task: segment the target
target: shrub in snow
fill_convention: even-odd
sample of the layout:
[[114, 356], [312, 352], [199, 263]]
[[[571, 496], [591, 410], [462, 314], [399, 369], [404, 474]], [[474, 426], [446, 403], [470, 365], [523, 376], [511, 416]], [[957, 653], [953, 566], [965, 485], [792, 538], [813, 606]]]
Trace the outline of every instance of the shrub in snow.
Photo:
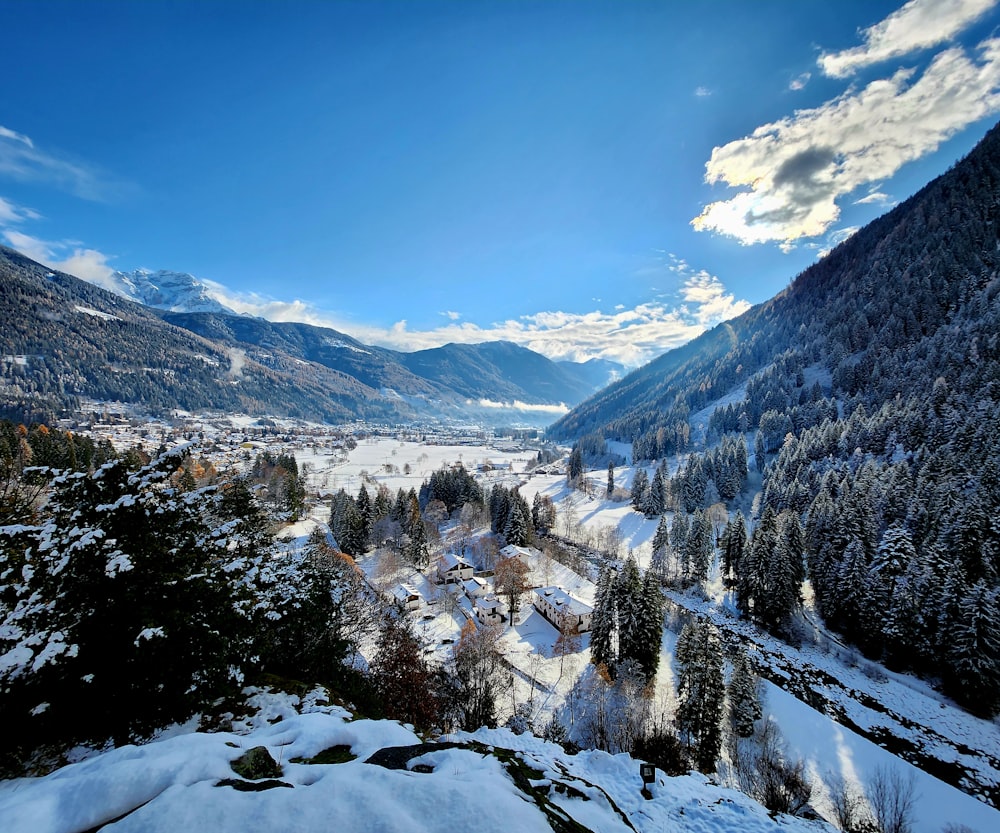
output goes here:
[[779, 729], [773, 720], [765, 720], [755, 746], [741, 746], [737, 765], [742, 789], [761, 803], [772, 813], [797, 814], [806, 808], [811, 797], [812, 787], [805, 770], [805, 765], [802, 759], [790, 759]]
[[515, 734], [534, 733], [531, 717], [532, 717], [532, 708], [530, 703], [519, 703], [505, 725], [509, 729]]
[[257, 745], [229, 764], [235, 773], [248, 780], [256, 780], [266, 778], [279, 778], [282, 774], [282, 769], [274, 759], [266, 747]]
[[92, 473], [66, 473], [54, 477], [44, 515], [36, 526], [0, 527], [0, 684], [5, 731], [14, 745], [114, 738], [119, 743], [170, 722], [186, 718], [208, 699], [216, 697], [237, 678], [249, 623], [235, 611], [236, 577], [242, 568], [229, 562], [222, 538], [214, 537], [205, 509], [213, 496], [206, 490], [179, 492], [169, 481], [184, 457], [181, 451], [166, 454], [135, 472], [122, 460], [107, 463]]

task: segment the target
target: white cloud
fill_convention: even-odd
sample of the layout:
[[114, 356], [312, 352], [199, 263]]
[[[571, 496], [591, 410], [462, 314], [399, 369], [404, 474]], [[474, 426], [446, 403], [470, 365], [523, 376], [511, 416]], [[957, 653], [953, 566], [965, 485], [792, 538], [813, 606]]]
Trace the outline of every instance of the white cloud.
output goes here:
[[2, 232], [5, 239], [10, 246], [33, 260], [44, 263], [51, 255], [51, 247], [43, 241], [12, 229], [6, 229]]
[[696, 97], [710, 97], [712, 94], [712, 90], [704, 86], [700, 86], [695, 89], [694, 93]]
[[599, 310], [583, 313], [544, 311], [484, 326], [469, 322], [454, 321], [429, 330], [412, 330], [404, 319], [387, 328], [361, 324], [324, 313], [299, 300], [283, 302], [252, 295], [235, 295], [220, 285], [207, 282], [214, 298], [236, 312], [254, 315], [274, 321], [297, 321], [331, 328], [347, 333], [365, 343], [411, 352], [450, 343], [479, 343], [484, 341], [505, 340], [521, 345], [554, 359], [583, 361], [593, 358], [607, 358], [629, 366], [638, 366], [670, 349], [690, 341], [710, 326], [737, 315], [749, 308], [747, 301], [736, 300], [716, 277], [693, 269], [682, 260], [669, 255], [669, 265], [659, 265], [661, 273], [665, 270], [680, 278], [680, 287], [673, 298], [662, 298], [627, 309], [619, 303], [611, 314]]
[[26, 145], [29, 148], [33, 148], [34, 146], [30, 138], [0, 125], [0, 138], [6, 139]]
[[110, 289], [108, 281], [114, 270], [108, 263], [108, 256], [94, 249], [84, 248], [72, 242], [57, 242], [45, 241], [12, 229], [3, 229], [2, 234], [9, 245], [28, 257], [54, 269], [59, 270]]
[[467, 400], [467, 404], [477, 404], [481, 407], [490, 409], [505, 410], [513, 410], [521, 412], [536, 412], [549, 413], [559, 415], [563, 415], [569, 412], [571, 409], [562, 403], [558, 404], [533, 404], [525, 403], [519, 400], [515, 400], [509, 403], [499, 402], [487, 399], [480, 399], [474, 402], [471, 400]]
[[3, 225], [20, 222], [24, 220], [35, 220], [40, 218], [40, 215], [32, 209], [19, 206], [0, 196], [0, 225]]
[[29, 137], [0, 125], [0, 175], [20, 181], [48, 183], [85, 199], [93, 201], [103, 201], [114, 198], [132, 190], [131, 186], [92, 166], [64, 158], [54, 153], [40, 150]]
[[805, 88], [811, 78], [811, 73], [807, 72], [804, 72], [789, 83], [789, 89], [795, 91], [799, 91]]
[[708, 183], [721, 182], [741, 190], [732, 198], [711, 203], [691, 222], [695, 229], [721, 232], [748, 244], [774, 241], [789, 244], [798, 238], [819, 236], [838, 220], [840, 211], [836, 201], [859, 187], [889, 178], [904, 164], [935, 150], [941, 143], [966, 126], [1000, 110], [1000, 38], [983, 41], [973, 59], [958, 47], [939, 53], [918, 79], [912, 69], [899, 70], [890, 78], [875, 81], [860, 90], [851, 90], [819, 107], [795, 112], [793, 116], [757, 128], [750, 136], [713, 149], [704, 177]]
[[868, 204], [875, 204], [884, 207], [889, 207], [895, 204], [889, 195], [876, 189], [863, 197], [856, 200], [855, 204], [861, 205]]
[[461, 318], [461, 313], [454, 311], [447, 310], [440, 314], [446, 317], [452, 321], [455, 321]]
[[52, 267], [108, 288], [107, 280], [115, 270], [108, 263], [108, 256], [98, 250], [86, 248], [75, 248], [71, 254], [64, 259], [47, 264]]
[[725, 288], [719, 279], [703, 271], [689, 277], [681, 289], [681, 296], [689, 304], [693, 305], [694, 310], [692, 314], [696, 321], [705, 327], [736, 317], [750, 308], [750, 304], [744, 300], [736, 300], [734, 294], [725, 292]]
[[837, 78], [849, 77], [862, 68], [947, 42], [997, 4], [997, 0], [912, 0], [878, 23], [859, 32], [863, 45], [833, 53], [822, 53], [817, 64], [826, 75]]

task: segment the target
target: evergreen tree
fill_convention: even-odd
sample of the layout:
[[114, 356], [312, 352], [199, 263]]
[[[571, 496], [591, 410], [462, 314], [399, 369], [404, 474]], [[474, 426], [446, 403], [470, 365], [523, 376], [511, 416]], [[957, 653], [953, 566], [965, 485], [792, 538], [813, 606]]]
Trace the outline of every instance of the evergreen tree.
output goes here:
[[610, 499], [614, 492], [614, 462], [609, 460], [608, 467], [607, 482], [606, 497]]
[[505, 526], [503, 530], [503, 535], [507, 544], [515, 546], [528, 546], [533, 540], [533, 531], [531, 525], [531, 514], [524, 499], [515, 489], [510, 495], [508, 501], [509, 509]]
[[745, 519], [742, 512], [737, 512], [736, 517], [728, 521], [722, 537], [722, 557], [724, 576], [728, 579], [738, 574], [741, 570], [741, 563], [748, 544]]
[[363, 516], [353, 501], [346, 504], [344, 512], [342, 537], [340, 541], [342, 551], [353, 556], [361, 556], [365, 550], [365, 525]]
[[[801, 606], [801, 586], [804, 579], [804, 562], [802, 552], [803, 535], [798, 516], [793, 512], [785, 511], [778, 517], [774, 548], [764, 567], [765, 576], [759, 591], [759, 597], [755, 602], [755, 617], [771, 631], [779, 631], [787, 622], [792, 613]], [[765, 530], [763, 534], [765, 544], [771, 537]]]
[[595, 602], [592, 621], [590, 645], [591, 649], [591, 661], [596, 665], [611, 668], [615, 661], [617, 650], [615, 639], [617, 628], [617, 612], [615, 602], [615, 573], [606, 561], [600, 567], [595, 592]]
[[555, 506], [551, 498], [536, 492], [532, 502], [531, 516], [534, 529], [541, 535], [546, 535], [555, 526], [556, 518], [556, 511]]
[[361, 577], [352, 560], [330, 547], [323, 533], [317, 528], [311, 533], [303, 553], [275, 560], [268, 551], [256, 563], [266, 563], [267, 569], [256, 571], [249, 600], [255, 611], [255, 646], [260, 658], [259, 667], [269, 672], [292, 678], [322, 679], [334, 683], [347, 673], [345, 659], [360, 637], [368, 632], [369, 611]]
[[[225, 524], [228, 532], [230, 550], [236, 557], [254, 557], [271, 544], [270, 522], [259, 501], [251, 491], [245, 477], [236, 477], [218, 487], [218, 498], [214, 501], [206, 501], [206, 508], [220, 524]], [[194, 489], [185, 489], [187, 493]]]
[[506, 488], [498, 484], [493, 486], [490, 493], [489, 506], [491, 521], [491, 530], [496, 534], [502, 534], [507, 526], [511, 507], [510, 494]]
[[507, 544], [517, 546], [526, 546], [528, 542], [527, 539], [527, 524], [520, 507], [518, 503], [514, 502], [507, 516], [507, 521], [502, 532], [504, 539]]
[[410, 563], [421, 569], [427, 566], [429, 559], [429, 552], [423, 520], [415, 491], [411, 489], [409, 497], [409, 510], [407, 518], [406, 531], [408, 538], [405, 548], [404, 555]]
[[925, 614], [930, 605], [931, 589], [935, 584], [930, 567], [914, 553], [907, 565], [906, 571], [897, 579], [892, 597], [883, 608], [882, 631], [885, 640], [886, 662], [894, 668], [910, 668], [927, 661], [932, 652], [929, 637], [928, 619]]
[[759, 697], [759, 678], [752, 672], [747, 656], [743, 653], [735, 662], [728, 690], [729, 718], [731, 727], [736, 736], [744, 738], [751, 737], [754, 733], [754, 723], [762, 717], [762, 709]]
[[650, 569], [661, 582], [666, 580], [668, 573], [669, 531], [666, 521], [666, 515], [661, 515], [652, 542], [652, 553], [650, 565]]
[[284, 508], [294, 522], [299, 519], [305, 507], [306, 488], [304, 484], [298, 475], [297, 470], [290, 470], [285, 474], [282, 485]]
[[578, 488], [584, 475], [584, 467], [582, 451], [578, 443], [573, 448], [569, 457], [567, 469], [567, 481], [571, 488]]
[[358, 495], [355, 502], [361, 525], [362, 551], [366, 549], [370, 541], [372, 530], [374, 523], [374, 508], [369, 494], [364, 483], [362, 483], [359, 489]]
[[857, 538], [852, 538], [845, 551], [836, 578], [836, 596], [831, 602], [831, 624], [839, 628], [851, 639], [866, 635], [862, 629], [862, 622], [867, 621], [865, 595], [869, 570], [868, 560], [862, 542]]
[[388, 489], [384, 485], [380, 484], [376, 493], [373, 505], [372, 521], [373, 525], [384, 518], [388, 517], [391, 513], [392, 509], [392, 500]]
[[688, 456], [687, 462], [681, 477], [680, 500], [685, 512], [693, 512], [704, 505], [705, 495], [708, 482], [708, 477], [700, 457], [693, 454]]
[[663, 513], [666, 507], [666, 497], [663, 477], [661, 468], [657, 468], [642, 501], [642, 510], [647, 518], [657, 517]]
[[991, 717], [1000, 707], [1000, 597], [1000, 591], [989, 587], [985, 581], [979, 581], [962, 597], [958, 605], [958, 613], [948, 635], [951, 644], [946, 681], [947, 688], [957, 700], [981, 715]]
[[654, 680], [660, 659], [663, 626], [664, 606], [665, 602], [658, 578], [652, 570], [647, 570], [642, 582], [642, 605], [639, 625], [640, 631], [635, 641], [635, 659], [647, 681]]
[[772, 508], [768, 507], [754, 530], [749, 547], [742, 561], [737, 583], [738, 601], [741, 610], [772, 631], [780, 630], [800, 601], [800, 588], [803, 577], [802, 557], [792, 554], [792, 548], [801, 546], [802, 536], [797, 517], [787, 513], [779, 520]]
[[644, 650], [643, 641], [643, 610], [642, 579], [635, 557], [631, 553], [624, 563], [615, 583], [614, 601], [617, 614], [618, 636], [618, 649], [615, 665], [631, 660], [637, 660]]
[[[0, 597], [6, 601], [0, 621], [0, 649], [7, 657], [0, 675], [0, 688], [11, 723], [5, 729], [12, 744], [30, 736], [33, 743], [113, 739], [120, 744], [171, 722], [183, 720], [233, 685], [249, 651], [250, 624], [238, 614], [239, 584], [249, 568], [250, 555], [234, 556], [228, 550], [227, 526], [215, 527], [207, 509], [218, 500], [213, 488], [181, 493], [168, 484], [183, 458], [181, 452], [170, 452], [132, 473], [124, 459], [107, 463], [92, 473], [65, 474], [53, 480], [43, 525], [5, 527], [0, 532]], [[24, 564], [16, 572], [10, 568], [12, 555]]]
[[648, 475], [642, 467], [637, 469], [633, 478], [631, 489], [631, 504], [634, 510], [638, 512], [643, 512], [646, 498], [646, 494], [649, 487]]
[[688, 574], [695, 582], [702, 582], [707, 579], [714, 549], [714, 534], [712, 524], [706, 512], [698, 509], [694, 514], [691, 525], [685, 542], [684, 561], [688, 568]]
[[690, 571], [687, 555], [687, 540], [689, 533], [689, 522], [686, 514], [681, 511], [675, 511], [673, 518], [670, 533], [670, 543], [678, 558], [678, 569], [681, 577], [686, 579]]
[[723, 673], [723, 657], [721, 645], [714, 627], [707, 623], [695, 622], [684, 627], [677, 643], [675, 658], [678, 665], [679, 699], [677, 722], [683, 739], [692, 751], [699, 769], [706, 773], [714, 771], [721, 750], [722, 740], [721, 722], [724, 710], [726, 689]]

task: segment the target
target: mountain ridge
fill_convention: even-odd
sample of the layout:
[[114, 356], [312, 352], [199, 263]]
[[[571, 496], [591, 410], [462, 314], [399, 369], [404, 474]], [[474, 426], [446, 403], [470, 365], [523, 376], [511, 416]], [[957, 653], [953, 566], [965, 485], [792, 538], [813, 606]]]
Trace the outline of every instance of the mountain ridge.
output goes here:
[[[48, 268], [11, 249], [0, 247], [0, 283], [6, 300], [0, 312], [0, 383], [6, 393], [7, 415], [22, 421], [43, 418], [78, 405], [80, 397], [139, 403], [158, 410], [204, 408], [301, 417], [336, 423], [360, 419], [402, 422], [439, 420], [491, 424], [527, 423], [541, 427], [551, 421], [551, 408], [569, 406], [593, 391], [586, 369], [579, 378], [568, 368], [519, 346], [467, 345], [429, 355], [463, 355], [466, 378], [450, 376], [459, 388], [447, 384], [449, 373], [425, 355], [414, 361], [421, 373], [408, 368], [408, 354], [364, 344], [337, 330], [298, 323], [278, 323], [222, 311], [178, 312], [152, 308], [94, 284]], [[189, 288], [188, 276], [181, 275], [176, 284]]]
[[[995, 183], [997, 160], [1000, 156], [1000, 128], [994, 126], [970, 154], [918, 192], [866, 226], [795, 277], [786, 288], [741, 315], [719, 325], [626, 375], [572, 410], [550, 427], [550, 435], [567, 440], [597, 430], [616, 440], [631, 441], [661, 429], [675, 430], [677, 423], [748, 380], [786, 350], [808, 351], [812, 360], [825, 360], [833, 373], [845, 358], [862, 350], [869, 353], [860, 332], [877, 333], [880, 323], [862, 303], [848, 297], [853, 282], [859, 283], [860, 297], [875, 298], [878, 288], [894, 278], [901, 284], [895, 308], [912, 311], [915, 325], [923, 335], [945, 322], [945, 316], [930, 313], [957, 301], [963, 290], [956, 275], [964, 257], [973, 269], [994, 272], [1000, 259], [995, 246], [986, 245], [986, 236], [997, 234], [996, 218], [988, 215], [993, 197], [984, 186], [974, 189], [983, 193], [981, 210], [971, 205], [972, 199], [957, 200], [952, 217], [934, 205], [935, 198], [956, 201], [957, 186], [979, 176]], [[949, 265], [956, 293], [942, 286], [927, 286], [903, 264], [889, 264], [894, 250], [901, 248], [932, 263]], [[927, 250], [933, 239], [913, 233], [918, 228], [925, 232], [932, 223], [935, 233], [946, 233], [968, 245]], [[842, 297], [848, 300], [845, 310], [831, 309], [831, 298]], [[846, 332], [853, 322], [858, 333]], [[896, 316], [890, 303], [889, 316]]]

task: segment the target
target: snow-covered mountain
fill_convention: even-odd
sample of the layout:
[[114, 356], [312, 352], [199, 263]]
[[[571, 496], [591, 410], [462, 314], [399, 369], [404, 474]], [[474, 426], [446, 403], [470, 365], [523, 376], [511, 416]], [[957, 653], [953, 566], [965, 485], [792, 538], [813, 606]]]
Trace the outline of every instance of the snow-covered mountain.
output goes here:
[[129, 272], [115, 271], [107, 281], [100, 282], [102, 286], [127, 298], [150, 307], [173, 312], [207, 312], [236, 314], [233, 310], [218, 302], [211, 294], [207, 285], [191, 274], [166, 270], [153, 271], [142, 269], [137, 269]]

